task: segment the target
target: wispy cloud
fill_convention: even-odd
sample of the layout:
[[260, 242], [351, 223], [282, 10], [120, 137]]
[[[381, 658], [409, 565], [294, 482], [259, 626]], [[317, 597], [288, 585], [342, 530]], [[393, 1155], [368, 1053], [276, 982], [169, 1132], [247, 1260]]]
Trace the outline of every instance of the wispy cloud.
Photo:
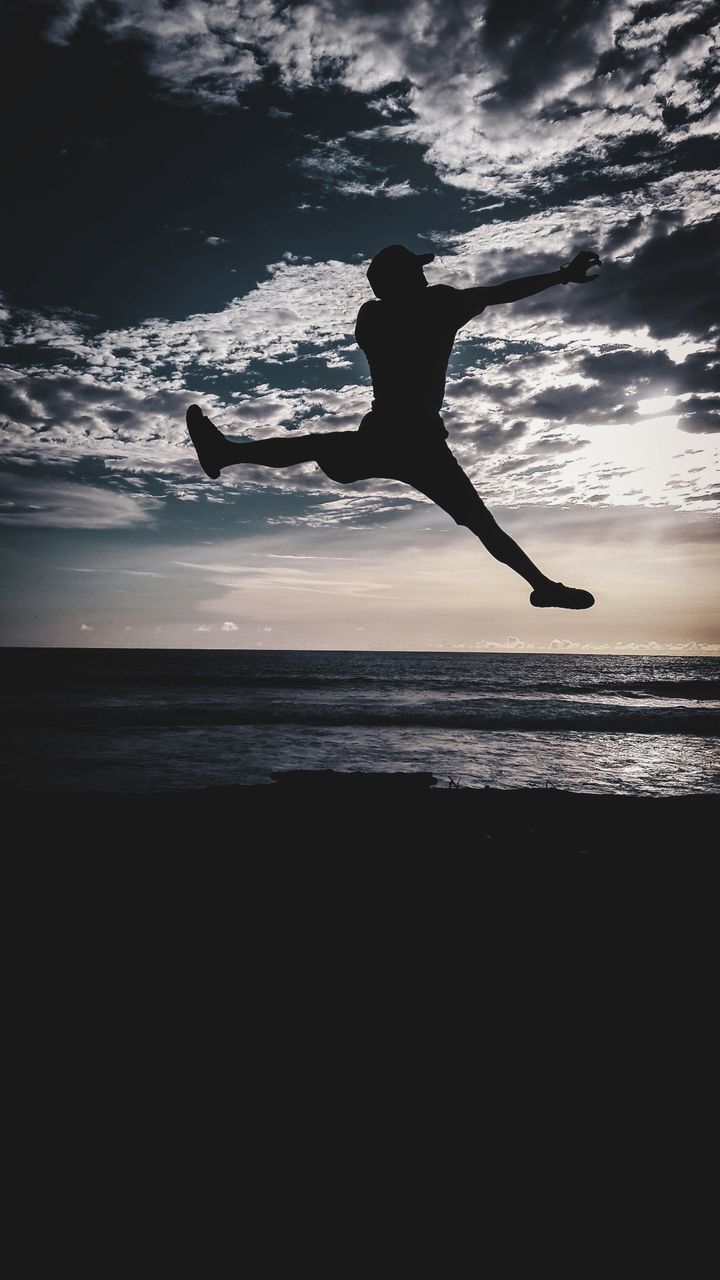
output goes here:
[[0, 477], [0, 524], [57, 528], [102, 529], [123, 529], [151, 523], [159, 505], [151, 498], [94, 486], [59, 480], [30, 478], [19, 475], [6, 474]]
[[391, 184], [387, 178], [375, 183], [365, 183], [357, 181], [343, 182], [339, 183], [337, 188], [341, 193], [351, 196], [380, 197], [390, 199], [399, 199], [419, 194], [417, 190], [413, 188], [407, 180], [399, 183]]
[[394, 183], [385, 172], [378, 169], [377, 162], [350, 147], [349, 139], [316, 139], [310, 149], [298, 162], [298, 166], [304, 174], [320, 182], [326, 190], [350, 196], [380, 197], [397, 199], [418, 194], [407, 179]]

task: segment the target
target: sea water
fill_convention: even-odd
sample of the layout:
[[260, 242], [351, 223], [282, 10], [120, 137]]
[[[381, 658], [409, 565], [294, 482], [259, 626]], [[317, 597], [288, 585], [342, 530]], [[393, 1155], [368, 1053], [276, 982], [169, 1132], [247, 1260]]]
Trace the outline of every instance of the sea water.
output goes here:
[[581, 792], [660, 795], [720, 792], [720, 658], [597, 655], [205, 650], [4, 650], [5, 753], [3, 764], [6, 785], [23, 790], [160, 791], [269, 781], [272, 772], [295, 769], [428, 771], [443, 785], [507, 787], [549, 786]]

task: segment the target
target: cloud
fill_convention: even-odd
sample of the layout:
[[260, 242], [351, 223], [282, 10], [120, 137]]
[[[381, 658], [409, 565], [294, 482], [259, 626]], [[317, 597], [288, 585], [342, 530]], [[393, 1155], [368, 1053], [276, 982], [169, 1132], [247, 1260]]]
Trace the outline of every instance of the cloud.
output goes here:
[[585, 352], [578, 362], [578, 371], [582, 376], [604, 385], [610, 382], [616, 387], [631, 390], [639, 396], [645, 390], [652, 390], [658, 394], [670, 393], [678, 395], [689, 391], [701, 392], [720, 391], [720, 362], [717, 353], [705, 350], [689, 354], [680, 362], [672, 359], [665, 350], [648, 351], [621, 345], [611, 350]]
[[[352, 597], [373, 598], [389, 589], [389, 584], [376, 578], [368, 578], [357, 574], [352, 563], [345, 577], [336, 577], [336, 570], [324, 569], [321, 563], [312, 569], [281, 565], [229, 564], [221, 563], [179, 562], [179, 566], [199, 572], [213, 587], [221, 587], [239, 592], [275, 595], [289, 593], [306, 593], [313, 595], [335, 596], [339, 599]], [[316, 557], [320, 561], [335, 557]]]
[[237, 625], [231, 621], [224, 621], [221, 626], [221, 631], [226, 632], [234, 632], [238, 631]]
[[594, 318], [610, 324], [620, 315], [625, 325], [645, 326], [652, 337], [665, 338], [686, 334], [701, 338], [720, 330], [717, 305], [717, 280], [720, 273], [720, 216], [682, 227], [646, 241], [634, 254], [630, 265], [610, 264], [604, 268], [597, 285], [587, 286], [594, 291], [590, 303], [578, 295], [587, 291], [575, 289], [570, 295], [571, 315], [577, 316], [581, 308], [591, 306]]
[[667, 152], [713, 128], [713, 87], [717, 76], [712, 0], [692, 0], [636, 6], [628, 0], [548, 0], [544, 3], [462, 0], [398, 0], [391, 6], [368, 0], [307, 0], [304, 4], [274, 5], [267, 0], [179, 0], [170, 7], [157, 0], [116, 0], [112, 6], [69, 0], [54, 19], [48, 37], [67, 44], [80, 18], [100, 24], [111, 38], [132, 40], [145, 49], [148, 69], [167, 90], [212, 108], [237, 106], [270, 75], [291, 93], [337, 84], [372, 101], [383, 118], [377, 138], [419, 144], [443, 181], [460, 188], [497, 197], [543, 188], [548, 176], [573, 163], [591, 173], [600, 163], [639, 164], [651, 141]]
[[130, 528], [151, 523], [159, 505], [151, 498], [63, 480], [41, 479], [9, 474], [0, 475], [0, 524], [58, 528], [101, 529]]
[[343, 194], [351, 196], [383, 197], [390, 199], [398, 199], [419, 194], [410, 184], [407, 180], [392, 185], [386, 178], [376, 183], [365, 183], [353, 181], [338, 183], [337, 190]]
[[393, 183], [373, 159], [352, 149], [348, 139], [317, 139], [312, 147], [298, 162], [298, 166], [304, 174], [322, 183], [325, 190], [354, 197], [360, 196], [396, 199], [419, 194], [407, 180]]
[[715, 433], [720, 431], [720, 397], [716, 396], [692, 396], [680, 402], [683, 412], [679, 419], [677, 424], [680, 430], [692, 433]]
[[298, 165], [305, 174], [324, 182], [329, 186], [341, 181], [347, 181], [359, 175], [364, 175], [372, 171], [373, 165], [369, 158], [352, 150], [346, 139], [321, 139], [316, 136], [312, 138], [314, 145], [298, 160]]
[[47, 27], [46, 34], [48, 40], [59, 45], [67, 44], [86, 11], [92, 7], [93, 0], [61, 0], [60, 4], [56, 6], [58, 10]]

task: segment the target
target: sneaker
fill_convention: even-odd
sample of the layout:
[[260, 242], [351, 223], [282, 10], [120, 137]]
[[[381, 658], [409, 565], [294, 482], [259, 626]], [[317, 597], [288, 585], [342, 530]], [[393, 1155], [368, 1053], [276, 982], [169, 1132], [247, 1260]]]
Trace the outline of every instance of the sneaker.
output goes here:
[[188, 432], [197, 452], [200, 464], [207, 476], [212, 479], [218, 478], [223, 464], [222, 458], [226, 452], [227, 442], [223, 435], [202, 412], [198, 405], [193, 404], [187, 409], [186, 420]]
[[592, 607], [595, 602], [593, 595], [585, 590], [568, 587], [561, 583], [552, 583], [547, 586], [533, 590], [530, 597], [530, 603], [535, 607], [544, 608], [553, 607], [573, 609], [586, 609]]

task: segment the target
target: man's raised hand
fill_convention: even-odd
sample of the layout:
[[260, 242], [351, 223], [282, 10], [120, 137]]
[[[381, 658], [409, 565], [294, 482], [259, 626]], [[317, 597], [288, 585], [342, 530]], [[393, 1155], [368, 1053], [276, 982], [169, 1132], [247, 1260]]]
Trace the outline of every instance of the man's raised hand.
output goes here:
[[601, 265], [601, 261], [597, 253], [590, 251], [580, 251], [563, 270], [565, 277], [565, 282], [586, 283], [598, 279], [598, 273], [589, 277], [586, 273], [591, 267]]

